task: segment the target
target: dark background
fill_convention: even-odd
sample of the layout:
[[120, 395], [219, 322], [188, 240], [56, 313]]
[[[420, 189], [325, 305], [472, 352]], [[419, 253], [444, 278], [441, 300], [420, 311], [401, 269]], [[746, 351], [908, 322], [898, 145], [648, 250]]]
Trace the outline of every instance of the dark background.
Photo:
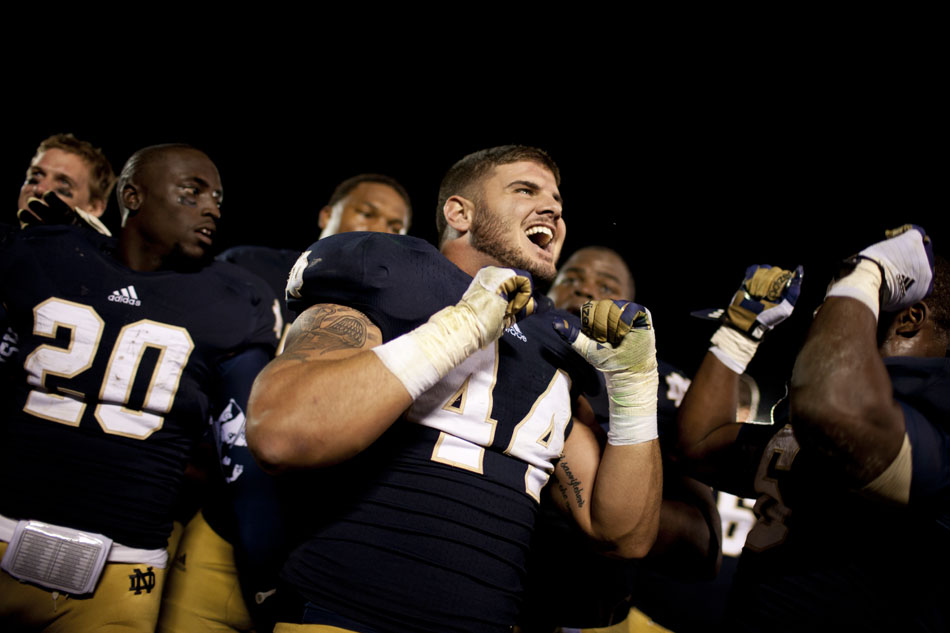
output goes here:
[[[747, 77], [739, 88], [710, 82], [635, 93], [636, 97], [584, 89], [549, 98], [514, 99], [521, 90], [480, 102], [470, 94], [443, 94], [411, 102], [399, 94], [382, 95], [356, 90], [308, 97], [301, 91], [270, 98], [245, 93], [219, 94], [210, 103], [170, 101], [141, 111], [134, 102], [115, 107], [24, 114], [6, 135], [5, 163], [0, 179], [11, 207], [37, 143], [50, 134], [68, 131], [103, 148], [117, 173], [128, 156], [138, 148], [154, 143], [187, 142], [207, 152], [219, 167], [226, 193], [216, 250], [243, 243], [302, 249], [317, 237], [316, 214], [338, 182], [357, 172], [390, 173], [407, 187], [415, 207], [411, 234], [433, 241], [436, 192], [441, 176], [456, 159], [471, 151], [498, 144], [521, 143], [544, 147], [560, 165], [568, 235], [563, 257], [585, 244], [604, 244], [622, 252], [635, 273], [639, 301], [652, 308], [657, 326], [659, 356], [691, 373], [699, 363], [714, 325], [687, 317], [690, 310], [726, 305], [749, 263], [806, 266], [800, 309], [780, 331], [768, 338], [749, 372], [781, 387], [836, 262], [878, 239], [884, 230], [910, 221], [925, 226], [942, 253], [950, 241], [947, 218], [945, 101], [935, 86], [908, 79], [904, 85], [852, 84], [831, 75], [805, 92]], [[117, 229], [118, 213], [111, 199], [105, 222]]]

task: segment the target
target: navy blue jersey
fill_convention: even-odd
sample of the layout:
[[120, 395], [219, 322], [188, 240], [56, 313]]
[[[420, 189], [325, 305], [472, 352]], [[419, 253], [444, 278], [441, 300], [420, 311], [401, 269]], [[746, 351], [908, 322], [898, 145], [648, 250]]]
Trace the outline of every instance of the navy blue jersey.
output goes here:
[[271, 288], [280, 300], [282, 323], [287, 324], [292, 322], [295, 316], [287, 307], [284, 295], [290, 271], [301, 253], [297, 250], [279, 249], [260, 246], [237, 246], [226, 250], [218, 255], [215, 259], [232, 263], [252, 272], [262, 278]]
[[801, 448], [790, 425], [779, 423], [774, 427], [742, 429], [739, 440], [747, 446], [759, 443], [761, 458], [755, 484], [759, 495], [755, 508], [758, 520], [746, 539], [729, 608], [730, 624], [741, 630], [890, 630], [947, 630], [946, 593], [950, 588], [946, 571], [950, 558], [950, 411], [950, 359], [890, 358], [884, 360], [893, 384], [894, 395], [903, 410], [912, 449], [912, 479], [910, 505], [898, 508], [852, 493], [835, 484], [840, 479], [832, 465]]
[[[258, 593], [265, 593], [276, 586], [278, 572], [285, 556], [284, 529], [280, 499], [281, 491], [278, 480], [265, 473], [253, 458], [246, 444], [244, 427], [247, 398], [254, 375], [244, 370], [246, 387], [242, 397], [234, 398], [215, 422], [215, 438], [227, 485], [221, 494], [211, 495], [203, 506], [203, 514], [210, 527], [233, 545], [246, 603], [256, 620], [258, 606], [253, 597]], [[284, 295], [290, 272], [301, 251], [277, 249], [259, 246], [237, 246], [222, 252], [216, 259], [235, 264], [257, 275], [267, 283], [278, 297], [281, 309], [278, 323], [283, 323], [282, 330], [286, 329], [295, 316], [287, 307]]]
[[[313, 509], [313, 528], [285, 566], [283, 576], [307, 600], [381, 631], [508, 631], [518, 612], [526, 555], [542, 489], [562, 448], [571, 420], [571, 403], [581, 383], [590, 384], [593, 370], [553, 331], [550, 314], [527, 317], [473, 355], [415, 401], [405, 416], [359, 457], [332, 469], [311, 473], [298, 502]], [[472, 279], [427, 243], [416, 238], [370, 233], [347, 233], [316, 242], [297, 264], [288, 287], [289, 306], [296, 311], [317, 303], [343, 304], [366, 313], [388, 341], [424, 323], [435, 311], [458, 302]]]
[[234, 266], [217, 262], [194, 272], [134, 272], [110, 255], [115, 241], [75, 227], [51, 226], [24, 230], [0, 254], [0, 293], [10, 324], [19, 336], [17, 361], [25, 373], [5, 411], [0, 440], [0, 478], [4, 483], [0, 512], [7, 517], [35, 519], [104, 534], [127, 546], [149, 549], [164, 547], [171, 527], [171, 509], [178, 491], [185, 462], [195, 438], [205, 429], [214, 400], [226, 395], [218, 378], [220, 364], [245, 350], [276, 345], [274, 297], [263, 282]]

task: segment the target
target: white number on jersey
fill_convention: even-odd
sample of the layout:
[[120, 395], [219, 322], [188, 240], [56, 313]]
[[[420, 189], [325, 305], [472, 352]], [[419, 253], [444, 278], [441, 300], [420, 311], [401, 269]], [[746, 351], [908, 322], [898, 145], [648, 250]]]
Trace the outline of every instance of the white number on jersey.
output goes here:
[[[494, 442], [498, 421], [492, 417], [493, 393], [497, 377], [499, 358], [497, 341], [475, 353], [414, 402], [407, 416], [409, 420], [442, 431], [431, 455], [431, 460], [483, 474], [483, 461], [486, 448]], [[526, 415], [514, 425], [511, 437], [504, 452], [526, 463], [525, 492], [540, 501], [540, 492], [553, 470], [553, 462], [563, 450], [565, 429], [571, 418], [570, 395], [570, 380], [564, 372], [557, 370], [543, 393], [539, 395]]]
[[[185, 329], [145, 319], [125, 326], [119, 333], [111, 355], [95, 412], [96, 418], [106, 433], [144, 439], [162, 427], [165, 414], [171, 410], [183, 371], [195, 344]], [[28, 395], [24, 409], [27, 413], [63, 424], [78, 426], [85, 408], [84, 395], [62, 387], [57, 388], [60, 393], [51, 393], [46, 384], [47, 375], [73, 378], [91, 367], [100, 344], [105, 323], [92, 307], [52, 297], [34, 308], [34, 334], [55, 339], [58, 328], [67, 328], [70, 332], [69, 343], [66, 349], [45, 344], [38, 346], [26, 359], [27, 382], [35, 387]], [[142, 406], [142, 410], [126, 409], [143, 354], [147, 348], [158, 350], [159, 354]]]
[[740, 554], [749, 532], [755, 523], [756, 519], [752, 508], [754, 500], [746, 499], [721, 491], [717, 491], [717, 507], [720, 514], [722, 526], [722, 551], [724, 555], [736, 557]]

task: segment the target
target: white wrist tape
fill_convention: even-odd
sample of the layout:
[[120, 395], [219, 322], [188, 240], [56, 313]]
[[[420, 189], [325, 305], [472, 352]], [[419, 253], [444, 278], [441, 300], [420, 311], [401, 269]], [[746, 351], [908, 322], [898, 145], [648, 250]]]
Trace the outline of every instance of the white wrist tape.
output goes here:
[[644, 416], [636, 416], [624, 417], [611, 414], [608, 435], [608, 443], [615, 446], [636, 444], [651, 441], [658, 437], [656, 414]]
[[433, 386], [452, 369], [460, 364], [480, 347], [479, 324], [472, 311], [462, 304], [445, 308], [432, 316], [428, 321], [414, 330], [372, 350], [404, 386], [413, 400]]
[[876, 321], [879, 317], [880, 305], [880, 288], [882, 279], [880, 267], [874, 262], [866, 259], [861, 259], [852, 272], [832, 284], [826, 293], [826, 297], [848, 297], [859, 300], [871, 309]]
[[644, 371], [633, 372], [627, 371], [605, 372], [610, 411], [609, 420], [608, 443], [614, 445], [629, 445], [650, 441], [658, 437], [657, 420], [657, 397], [659, 382], [656, 364], [654, 359], [652, 366]]
[[724, 325], [719, 328], [711, 338], [712, 345], [709, 349], [717, 358], [731, 370], [738, 374], [742, 374], [756, 353], [760, 341], [753, 340], [734, 329]]

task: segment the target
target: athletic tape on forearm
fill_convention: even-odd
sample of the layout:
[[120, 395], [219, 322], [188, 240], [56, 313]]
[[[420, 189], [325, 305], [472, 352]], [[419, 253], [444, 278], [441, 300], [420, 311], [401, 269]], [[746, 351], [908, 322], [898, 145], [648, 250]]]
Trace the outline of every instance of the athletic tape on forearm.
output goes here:
[[609, 420], [608, 443], [614, 445], [629, 445], [650, 441], [658, 437], [657, 418], [657, 396], [659, 382], [655, 359], [652, 368], [636, 372], [625, 371], [615, 372], [605, 372], [610, 411]]
[[841, 279], [833, 283], [826, 293], [826, 298], [833, 297], [848, 297], [859, 300], [871, 309], [876, 321], [879, 317], [880, 303], [880, 288], [882, 279], [880, 267], [874, 262], [866, 259], [861, 259], [853, 271]]
[[413, 400], [430, 388], [480, 347], [479, 325], [471, 309], [461, 304], [445, 308], [432, 316], [429, 321], [414, 330], [372, 350], [380, 359], [386, 367], [404, 386]]
[[709, 349], [717, 358], [731, 370], [740, 375], [745, 372], [747, 366], [754, 356], [760, 342], [752, 339], [733, 328], [723, 325], [715, 332], [711, 339], [712, 345]]

